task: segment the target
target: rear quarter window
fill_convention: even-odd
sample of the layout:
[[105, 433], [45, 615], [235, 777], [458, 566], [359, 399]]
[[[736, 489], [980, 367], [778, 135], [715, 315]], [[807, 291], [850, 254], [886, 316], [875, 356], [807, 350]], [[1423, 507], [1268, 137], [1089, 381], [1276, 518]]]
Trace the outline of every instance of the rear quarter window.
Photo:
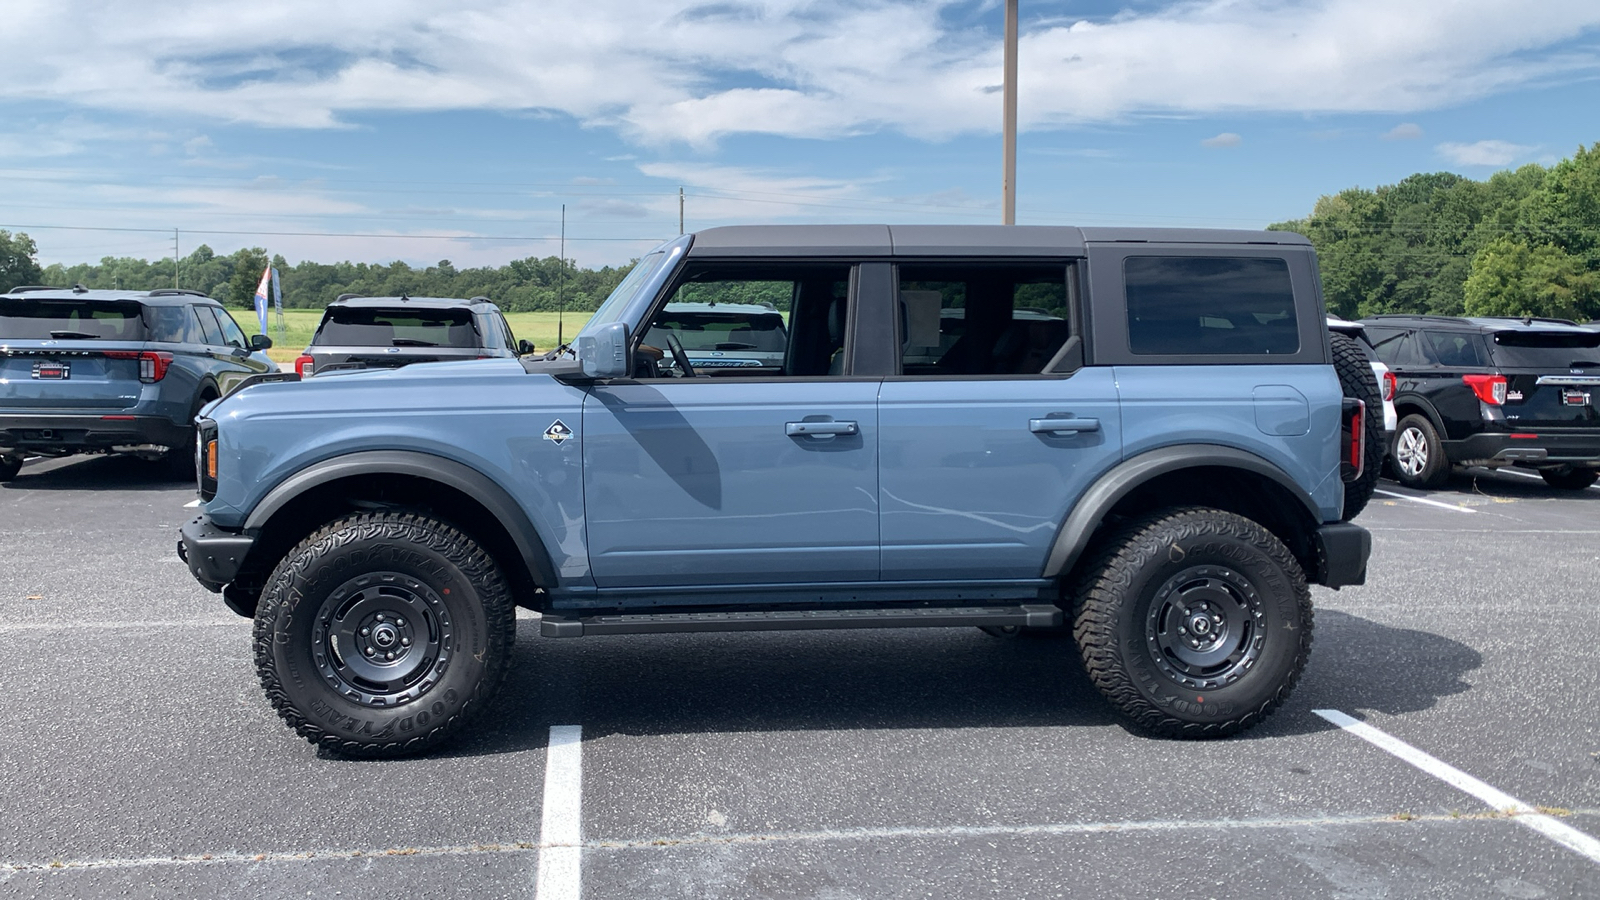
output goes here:
[[1475, 333], [1426, 331], [1421, 334], [1438, 365], [1448, 368], [1465, 368], [1486, 367], [1488, 363], [1484, 353], [1481, 336]]
[[1124, 262], [1129, 348], [1135, 355], [1290, 355], [1301, 349], [1294, 295], [1288, 264], [1283, 259], [1210, 257], [1129, 257]]

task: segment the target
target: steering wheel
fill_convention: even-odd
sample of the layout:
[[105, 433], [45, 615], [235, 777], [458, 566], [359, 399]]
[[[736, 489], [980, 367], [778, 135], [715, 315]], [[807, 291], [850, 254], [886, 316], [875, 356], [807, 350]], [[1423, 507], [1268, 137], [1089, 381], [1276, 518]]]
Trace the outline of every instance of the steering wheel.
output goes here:
[[696, 373], [678, 336], [674, 333], [669, 331], [666, 336], [668, 347], [680, 372], [680, 377], [695, 377]]

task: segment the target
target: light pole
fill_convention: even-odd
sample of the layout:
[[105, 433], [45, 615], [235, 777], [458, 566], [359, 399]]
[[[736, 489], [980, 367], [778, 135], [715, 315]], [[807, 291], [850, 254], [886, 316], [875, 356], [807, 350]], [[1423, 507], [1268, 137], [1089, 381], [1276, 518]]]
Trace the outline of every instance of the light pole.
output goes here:
[[1003, 224], [1015, 225], [1016, 189], [1017, 72], [1018, 32], [1018, 0], [1006, 0], [1005, 15], [1003, 97]]

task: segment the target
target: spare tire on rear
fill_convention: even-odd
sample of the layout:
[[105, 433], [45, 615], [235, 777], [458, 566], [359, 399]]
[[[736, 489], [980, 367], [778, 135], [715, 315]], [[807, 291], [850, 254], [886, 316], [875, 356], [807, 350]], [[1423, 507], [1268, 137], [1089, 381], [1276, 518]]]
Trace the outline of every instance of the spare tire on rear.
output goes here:
[[1346, 335], [1335, 332], [1330, 334], [1333, 362], [1344, 396], [1363, 401], [1366, 409], [1365, 420], [1366, 439], [1363, 473], [1357, 480], [1344, 484], [1345, 494], [1342, 521], [1353, 519], [1365, 506], [1375, 490], [1385, 452], [1384, 440], [1382, 395], [1369, 359], [1356, 341]]

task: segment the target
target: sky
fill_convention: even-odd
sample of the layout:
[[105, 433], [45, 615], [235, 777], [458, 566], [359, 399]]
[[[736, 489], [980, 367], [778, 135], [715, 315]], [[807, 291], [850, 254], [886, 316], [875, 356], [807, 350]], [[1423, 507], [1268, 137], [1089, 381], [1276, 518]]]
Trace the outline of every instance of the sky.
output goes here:
[[[202, 242], [221, 253], [256, 245], [288, 259], [483, 266], [558, 254], [565, 205], [565, 256], [583, 266], [622, 265], [679, 231], [680, 189], [684, 227], [791, 222], [998, 223], [1001, 219], [1001, 3], [891, 0], [773, 0], [747, 3], [668, 0], [277, 0], [267, 5], [175, 0], [161, 4], [7, 0], [6, 61], [0, 80], [0, 228], [31, 234], [43, 263], [187, 254]], [[1415, 172], [1450, 171], [1477, 178], [1530, 162], [1549, 165], [1600, 139], [1600, 4], [1592, 0], [1020, 0], [1018, 223], [1254, 227], [1306, 215], [1321, 194], [1393, 183]]]

